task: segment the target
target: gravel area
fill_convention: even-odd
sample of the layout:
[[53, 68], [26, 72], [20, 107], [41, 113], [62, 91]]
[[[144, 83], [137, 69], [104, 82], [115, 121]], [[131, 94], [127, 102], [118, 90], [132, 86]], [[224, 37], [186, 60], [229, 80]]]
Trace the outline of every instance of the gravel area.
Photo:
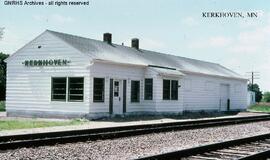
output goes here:
[[54, 146], [43, 146], [35, 148], [25, 148], [7, 151], [0, 153], [0, 159], [71, 159], [98, 159], [102, 160], [134, 159], [143, 156], [147, 156], [164, 152], [167, 152], [191, 147], [201, 145], [228, 140], [250, 136], [267, 133], [270, 133], [270, 121], [263, 122], [258, 122], [246, 124], [219, 127], [199, 129], [180, 131], [161, 133], [151, 134], [131, 137], [109, 140], [105, 140], [82, 142], [70, 144], [61, 144]]
[[[55, 127], [33, 128], [22, 129], [8, 130], [0, 130], [0, 136], [13, 135], [27, 134], [36, 133], [52, 132], [63, 131], [77, 130], [84, 129], [103, 128], [110, 127], [123, 126], [138, 125], [151, 124], [155, 124], [173, 122], [180, 122], [193, 120], [214, 119], [218, 119], [236, 117], [258, 116], [261, 115], [269, 115], [267, 114], [261, 113], [243, 112], [239, 112], [239, 113], [235, 115], [216, 117], [208, 117], [195, 119], [193, 118], [185, 119], [163, 118], [160, 117], [156, 119], [151, 119], [147, 120], [141, 116], [136, 118], [127, 118], [127, 117], [120, 119], [118, 118], [114, 119], [108, 119], [104, 121], [103, 120], [86, 122], [82, 124], [78, 125], [56, 126]], [[0, 116], [0, 121], [1, 119], [8, 120], [27, 120], [27, 119], [31, 120], [31, 118], [8, 117], [1, 117], [1, 113]], [[50, 121], [66, 121], [68, 120], [60, 119], [53, 119], [35, 118], [35, 120]]]

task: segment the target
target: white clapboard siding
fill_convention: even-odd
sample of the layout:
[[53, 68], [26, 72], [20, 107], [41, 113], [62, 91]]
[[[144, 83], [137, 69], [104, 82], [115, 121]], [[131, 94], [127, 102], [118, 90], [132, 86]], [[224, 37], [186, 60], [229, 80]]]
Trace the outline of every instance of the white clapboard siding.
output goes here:
[[[69, 113], [89, 113], [89, 83], [90, 85], [89, 72], [90, 61], [87, 56], [79, 52], [48, 32], [45, 32], [37, 38], [18, 51], [17, 53], [8, 60], [7, 67], [7, 85], [6, 106], [7, 112], [16, 111], [36, 111], [59, 112], [64, 114]], [[51, 101], [51, 77], [84, 77], [84, 102], [59, 102]], [[66, 66], [58, 66], [36, 67], [27, 67], [22, 64], [25, 60], [32, 60], [34, 59], [66, 59], [72, 61]], [[40, 50], [37, 46], [41, 46]]]
[[163, 79], [174, 80], [178, 80], [178, 84], [181, 85], [182, 77], [163, 77], [161, 76], [157, 78], [156, 83], [156, 90], [155, 94], [156, 98], [156, 110], [159, 112], [182, 112], [183, 110], [183, 103], [182, 105], [183, 99], [182, 92], [181, 88], [178, 88], [178, 100], [163, 100]]
[[183, 104], [184, 110], [219, 110], [220, 106], [220, 85], [225, 84], [229, 85], [229, 96], [231, 103], [231, 109], [246, 109], [246, 103], [247, 87], [246, 80], [241, 80], [210, 76], [191, 74], [186, 74], [182, 84], [183, 94], [184, 98], [183, 99]]
[[[94, 77], [101, 78], [105, 78], [105, 99], [104, 103], [97, 102], [93, 102], [93, 98], [91, 95], [90, 100], [90, 112], [109, 112], [109, 91], [110, 79], [123, 79], [127, 80], [127, 96], [126, 94], [127, 100], [127, 112], [155, 111], [155, 106], [154, 97], [153, 100], [144, 100], [144, 79], [147, 78], [151, 77], [151, 78], [155, 78], [145, 67], [133, 66], [124, 65], [118, 64], [112, 64], [100, 63], [96, 62], [95, 64], [91, 66], [90, 71], [91, 78], [90, 79], [90, 91], [93, 91], [93, 79]], [[140, 82], [140, 102], [136, 103], [132, 103], [130, 100], [131, 86], [131, 80], [139, 80]], [[155, 86], [156, 81], [153, 79], [153, 83]], [[155, 87], [152, 88], [155, 90]]]
[[[101, 112], [99, 111], [109, 112], [109, 83], [111, 78], [116, 79], [127, 79], [127, 112], [142, 112], [140, 111], [149, 112], [182, 112], [182, 101], [183, 97], [180, 88], [179, 91], [179, 98], [177, 101], [173, 100], [173, 101], [162, 100], [162, 94], [163, 78], [168, 79], [174, 79], [179, 80], [180, 85], [180, 78], [170, 77], [161, 77], [155, 72], [145, 67], [133, 66], [125, 66], [117, 64], [95, 63], [90, 69], [91, 74], [90, 90], [93, 91], [93, 78], [98, 77], [105, 78], [105, 99], [104, 103], [94, 103], [92, 97], [90, 97], [90, 112]], [[130, 99], [131, 89], [131, 80], [140, 80], [140, 102], [132, 103]], [[144, 100], [144, 78], [153, 78], [153, 100]]]
[[[153, 70], [153, 66], [149, 68], [146, 63], [138, 63], [142, 65], [135, 65], [130, 62], [119, 61], [122, 63], [117, 63], [118, 59], [113, 59], [115, 55], [112, 55], [112, 60], [102, 60], [103, 57], [99, 57], [95, 60], [90, 58], [99, 55], [95, 52], [103, 52], [103, 49], [107, 49], [106, 44], [94, 41], [88, 39], [86, 43], [81, 44], [87, 39], [79, 40], [78, 37], [70, 36], [67, 37], [59, 33], [57, 34], [53, 32], [46, 31], [35, 39], [19, 50], [7, 60], [7, 76], [6, 105], [7, 113], [12, 112], [21, 111], [29, 113], [33, 112], [45, 112], [65, 115], [68, 114], [84, 114], [109, 113], [109, 99], [110, 79], [114, 79], [127, 80], [126, 109], [127, 113], [136, 112], [171, 112], [178, 113], [184, 111], [219, 110], [221, 105], [220, 100], [221, 95], [220, 92], [221, 84], [229, 85], [229, 98], [231, 102], [231, 110], [246, 109], [247, 105], [247, 80], [243, 79], [236, 79], [227, 75], [229, 78], [207, 75], [213, 72], [207, 72], [202, 74], [183, 71], [184, 75], [175, 77], [165, 71], [165, 75], [161, 76], [157, 70]], [[83, 102], [63, 102], [51, 101], [51, 77], [84, 77], [84, 98]], [[163, 79], [178, 80], [179, 87], [178, 90], [178, 100], [163, 100]], [[48, 59], [64, 59], [72, 61], [66, 66], [37, 66], [27, 67], [22, 64], [25, 60], [45, 60]], [[100, 78], [105, 78], [105, 101], [101, 103], [93, 102], [93, 80], [95, 77]], [[140, 102], [134, 103], [131, 102], [131, 80], [136, 80], [140, 81]], [[144, 82], [145, 78], [153, 78], [153, 100], [144, 100]], [[115, 48], [127, 55], [136, 59], [133, 54], [138, 55], [143, 53], [132, 52], [128, 53], [127, 47], [119, 46]], [[87, 45], [86, 48], [90, 46], [103, 46], [96, 51], [89, 49], [89, 53], [85, 54], [81, 45]], [[113, 50], [104, 50], [105, 51], [112, 54], [118, 54]], [[223, 69], [216, 65], [208, 63], [208, 65], [217, 67], [221, 72]], [[180, 61], [190, 63], [191, 60], [183, 59]], [[206, 63], [193, 60], [195, 63]]]

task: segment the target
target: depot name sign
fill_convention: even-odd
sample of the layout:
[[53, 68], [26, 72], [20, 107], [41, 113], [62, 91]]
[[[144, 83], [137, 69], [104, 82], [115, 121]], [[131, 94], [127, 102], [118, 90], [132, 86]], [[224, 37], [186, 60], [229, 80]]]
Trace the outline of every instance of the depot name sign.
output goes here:
[[64, 59], [51, 59], [47, 60], [26, 60], [23, 62], [21, 63], [24, 64], [26, 66], [64, 66], [69, 65], [67, 64], [71, 62], [71, 61]]

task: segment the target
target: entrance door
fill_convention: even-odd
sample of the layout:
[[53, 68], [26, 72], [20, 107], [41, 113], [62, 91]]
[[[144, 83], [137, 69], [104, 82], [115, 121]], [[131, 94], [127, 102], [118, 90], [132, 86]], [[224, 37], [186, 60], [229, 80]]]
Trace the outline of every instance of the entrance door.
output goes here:
[[223, 111], [227, 111], [228, 109], [229, 101], [228, 103], [229, 95], [229, 85], [227, 84], [221, 84], [220, 87], [220, 110]]
[[122, 84], [122, 80], [114, 80], [113, 85], [113, 113], [116, 114], [123, 114], [123, 108], [122, 106], [123, 102], [122, 104], [123, 99], [122, 96], [123, 98], [122, 93], [123, 93], [122, 89], [123, 91]]

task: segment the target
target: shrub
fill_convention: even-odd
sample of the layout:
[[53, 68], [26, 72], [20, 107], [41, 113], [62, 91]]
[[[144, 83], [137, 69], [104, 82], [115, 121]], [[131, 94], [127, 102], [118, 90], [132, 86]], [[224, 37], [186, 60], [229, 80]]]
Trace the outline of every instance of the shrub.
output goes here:
[[263, 102], [270, 102], [270, 92], [265, 92], [263, 95]]

